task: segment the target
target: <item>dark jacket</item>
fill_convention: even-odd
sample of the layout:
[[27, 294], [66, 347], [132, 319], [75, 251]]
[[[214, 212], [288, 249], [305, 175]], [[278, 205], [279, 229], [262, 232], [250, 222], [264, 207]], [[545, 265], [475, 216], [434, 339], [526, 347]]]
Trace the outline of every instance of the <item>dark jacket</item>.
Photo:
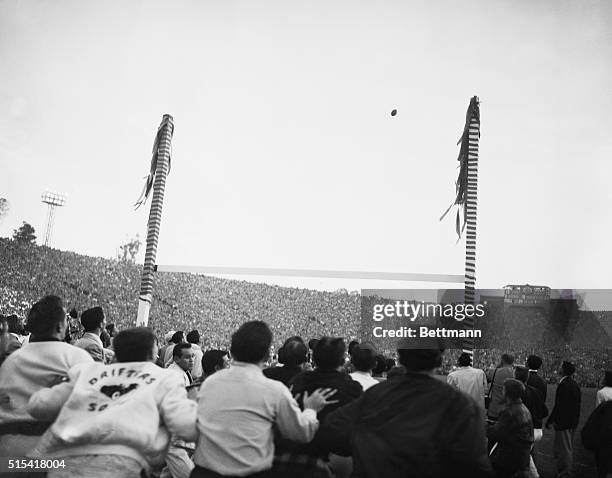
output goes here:
[[302, 368], [299, 366], [288, 366], [284, 365], [281, 367], [270, 367], [263, 370], [263, 374], [268, 378], [281, 382], [287, 386], [292, 378], [302, 372]]
[[365, 478], [404, 478], [413, 477], [424, 478], [489, 477], [493, 472], [487, 456], [483, 412], [471, 398], [443, 382], [426, 374], [409, 373], [391, 378], [367, 390], [361, 397], [329, 414], [322, 424], [318, 434], [321, 444], [331, 451], [353, 455], [354, 477]]
[[524, 404], [530, 412], [532, 419], [534, 428], [542, 429], [543, 425], [543, 420], [549, 413], [548, 409], [542, 399], [539, 391], [532, 386], [526, 385], [525, 390], [521, 398]]
[[556, 430], [560, 430], [577, 429], [579, 421], [581, 402], [581, 393], [580, 388], [577, 383], [573, 380], [571, 376], [566, 376], [559, 384], [556, 391], [554, 407], [546, 424], [553, 424]]
[[489, 444], [497, 443], [497, 447], [493, 451], [490, 458], [494, 468], [498, 473], [505, 476], [518, 471], [528, 470], [530, 453], [533, 442], [533, 425], [530, 412], [522, 402], [518, 401], [507, 404], [500, 414], [498, 421], [488, 429]]
[[594, 451], [599, 474], [601, 477], [605, 477], [606, 473], [612, 473], [612, 400], [601, 404], [594, 410], [588, 419], [581, 433], [582, 442], [584, 447], [589, 450]]
[[[303, 410], [303, 398], [302, 394], [306, 392], [310, 394], [315, 390], [319, 388], [331, 388], [337, 390], [336, 394], [329, 399], [331, 400], [338, 400], [338, 403], [328, 405], [318, 412], [317, 416], [320, 422], [331, 412], [344, 405], [352, 401], [361, 395], [363, 391], [361, 384], [355, 381], [347, 374], [333, 370], [329, 371], [323, 371], [316, 369], [312, 371], [302, 372], [294, 377], [289, 384], [291, 388], [293, 395], [297, 397], [298, 403]], [[323, 457], [327, 457], [328, 451], [320, 448], [316, 435], [315, 438], [308, 444], [299, 444], [286, 440], [279, 440], [277, 436], [275, 454], [278, 455], [289, 452], [304, 455]]]
[[547, 391], [547, 385], [543, 378], [542, 378], [535, 372], [530, 372], [527, 381], [527, 385], [531, 386], [537, 389], [541, 396], [543, 402], [546, 403]]

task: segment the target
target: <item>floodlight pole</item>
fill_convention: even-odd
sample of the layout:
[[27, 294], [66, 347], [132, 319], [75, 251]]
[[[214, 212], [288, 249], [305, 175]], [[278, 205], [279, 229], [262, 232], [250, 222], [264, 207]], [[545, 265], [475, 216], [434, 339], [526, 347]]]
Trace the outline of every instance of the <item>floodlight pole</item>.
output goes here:
[[43, 203], [47, 204], [48, 208], [48, 216], [46, 228], [45, 233], [44, 245], [47, 246], [50, 240], [53, 227], [55, 211], [57, 207], [60, 207], [64, 205], [66, 200], [66, 195], [59, 193], [47, 190], [41, 195], [41, 199]]
[[48, 247], [48, 243], [51, 236], [51, 230], [52, 230], [54, 214], [56, 206], [49, 203], [48, 204], [48, 216], [46, 229], [45, 234], [44, 245]]

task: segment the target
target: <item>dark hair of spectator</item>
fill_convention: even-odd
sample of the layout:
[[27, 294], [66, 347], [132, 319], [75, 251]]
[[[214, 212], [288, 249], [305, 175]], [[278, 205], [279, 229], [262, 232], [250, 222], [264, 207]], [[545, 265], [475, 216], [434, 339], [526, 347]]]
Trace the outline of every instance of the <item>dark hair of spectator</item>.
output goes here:
[[375, 358], [376, 362], [375, 366], [372, 370], [372, 374], [375, 376], [382, 376], [382, 375], [386, 370], [386, 360], [384, 356], [380, 354], [377, 354]]
[[334, 370], [344, 364], [344, 359], [346, 351], [346, 345], [343, 338], [326, 337], [322, 337], [316, 345], [313, 351], [313, 361], [317, 368], [324, 370]]
[[565, 375], [570, 376], [574, 374], [575, 372], [575, 368], [574, 364], [568, 361], [563, 361], [561, 367], [562, 371]]
[[[294, 367], [305, 363], [307, 359], [307, 355], [308, 351], [306, 345], [302, 342], [294, 340], [287, 343], [281, 348], [282, 352], [283, 364]], [[280, 360], [280, 353], [279, 358]]]
[[501, 360], [502, 364], [511, 365], [514, 363], [514, 358], [512, 355], [508, 354], [504, 354], [501, 356]]
[[357, 340], [353, 340], [349, 343], [348, 348], [348, 353], [351, 357], [353, 352], [353, 351], [356, 346], [360, 344], [359, 343]]
[[417, 372], [433, 370], [442, 364], [442, 360], [443, 350], [437, 349], [399, 349], [398, 352], [400, 364], [404, 366], [407, 371]]
[[102, 330], [101, 335], [100, 333], [100, 338], [102, 342], [103, 347], [105, 348], [109, 348], [111, 345], [111, 338], [109, 334], [106, 330]]
[[385, 372], [388, 372], [396, 366], [396, 362], [395, 359], [391, 358], [386, 358], [385, 361]]
[[227, 351], [214, 349], [204, 352], [201, 360], [203, 372], [206, 376], [208, 376], [216, 372], [218, 368], [223, 368], [224, 362], [223, 357], [229, 355]]
[[69, 315], [72, 319], [77, 319], [78, 317], [78, 313], [76, 309], [74, 307], [70, 310]]
[[178, 331], [173, 334], [171, 339], [170, 340], [171, 343], [178, 344], [182, 342], [183, 342], [184, 334], [184, 332], [182, 331]]
[[85, 332], [91, 332], [101, 327], [104, 320], [104, 315], [103, 311], [101, 307], [97, 306], [98, 307], [91, 308], [85, 311], [81, 314], [81, 323], [83, 326]]
[[357, 371], [368, 372], [372, 370], [376, 364], [376, 352], [372, 349], [368, 347], [364, 347], [359, 345], [355, 345], [351, 357], [351, 362], [354, 366]]
[[194, 344], [199, 344], [200, 342], [200, 337], [201, 339], [199, 332], [196, 330], [192, 330], [187, 334], [186, 338], [189, 343]]
[[298, 336], [293, 336], [288, 338], [287, 338], [284, 343], [285, 344], [289, 343], [290, 342], [297, 341], [302, 343], [306, 345], [302, 337]]
[[230, 350], [233, 358], [238, 361], [249, 363], [258, 363], [268, 359], [273, 336], [271, 331], [266, 323], [261, 321], [250, 321], [243, 324], [232, 336]]
[[524, 384], [527, 382], [529, 375], [529, 369], [526, 367], [521, 366], [517, 366], [515, 369], [515, 373], [514, 374], [516, 379]]
[[151, 329], [144, 327], [136, 327], [134, 328], [126, 329], [118, 333], [114, 339], [113, 346], [117, 362], [138, 362], [151, 361], [156, 357], [152, 357], [154, 345], [158, 342]]
[[469, 353], [464, 352], [462, 353], [461, 353], [458, 359], [458, 366], [463, 367], [469, 366], [472, 364], [472, 360]]
[[180, 358], [182, 355], [182, 351], [185, 350], [191, 350], [191, 343], [187, 343], [181, 342], [183, 343], [176, 344], [173, 349], [173, 359], [176, 358]]
[[542, 365], [542, 360], [539, 356], [533, 355], [529, 355], [526, 363], [528, 368], [532, 370], [539, 370]]
[[319, 340], [319, 339], [314, 338], [308, 341], [308, 347], [310, 350], [314, 350]]
[[520, 399], [525, 390], [524, 384], [515, 379], [510, 378], [505, 380], [503, 385], [505, 392], [505, 397], [511, 400], [516, 400]]
[[604, 372], [604, 376], [603, 385], [605, 387], [612, 387], [612, 370], [607, 370]]
[[26, 327], [35, 339], [46, 339], [54, 337], [58, 330], [58, 325], [62, 323], [66, 320], [66, 316], [61, 298], [51, 295], [44, 297], [33, 305], [28, 314]]
[[8, 328], [9, 333], [14, 333], [20, 335], [24, 333], [23, 323], [22, 322], [17, 315], [13, 314], [6, 317], [5, 318], [7, 322]]
[[116, 332], [115, 324], [113, 323], [111, 323], [106, 325], [106, 330], [110, 336], [110, 337], [114, 337], [114, 336]]

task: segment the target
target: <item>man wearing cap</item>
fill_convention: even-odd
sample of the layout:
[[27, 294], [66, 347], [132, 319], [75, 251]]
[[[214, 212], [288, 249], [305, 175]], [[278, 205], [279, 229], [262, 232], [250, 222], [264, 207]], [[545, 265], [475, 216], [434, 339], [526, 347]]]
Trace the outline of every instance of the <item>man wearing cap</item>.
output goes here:
[[98, 306], [84, 311], [81, 315], [81, 323], [84, 328], [84, 333], [82, 337], [76, 341], [74, 345], [88, 352], [96, 362], [104, 362], [104, 348], [100, 336], [105, 324], [105, 318], [102, 308]]
[[563, 361], [560, 372], [561, 378], [556, 390], [554, 407], [546, 423], [546, 428], [554, 425], [555, 433], [553, 450], [557, 468], [558, 478], [571, 476], [573, 460], [573, 436], [579, 422], [581, 401], [581, 393], [579, 385], [573, 380], [572, 376], [575, 371], [575, 366], [571, 362]]
[[334, 453], [353, 456], [354, 475], [364, 478], [397, 478], [409, 476], [449, 477], [492, 477], [492, 469], [487, 454], [483, 410], [471, 399], [456, 389], [434, 377], [434, 370], [441, 365], [444, 347], [436, 338], [416, 340], [404, 338], [398, 346], [399, 361], [406, 370], [405, 374], [393, 377], [364, 392], [359, 398], [332, 412], [325, 419], [317, 437], [320, 444]]

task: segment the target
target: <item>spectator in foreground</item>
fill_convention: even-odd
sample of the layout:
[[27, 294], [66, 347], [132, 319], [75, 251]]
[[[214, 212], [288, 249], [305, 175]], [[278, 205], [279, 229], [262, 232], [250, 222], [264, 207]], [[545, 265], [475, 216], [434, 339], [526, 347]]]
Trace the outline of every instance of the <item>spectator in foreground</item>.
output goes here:
[[190, 343], [178, 343], [173, 349], [173, 363], [169, 365], [168, 370], [171, 370], [179, 375], [182, 378], [185, 388], [193, 383], [193, 378], [191, 374], [191, 371], [194, 365], [194, 353]]
[[[317, 343], [313, 351], [313, 359], [315, 366], [314, 371], [305, 371], [296, 376], [289, 384], [294, 395], [298, 397], [298, 402], [303, 408], [303, 402], [300, 397], [304, 393], [311, 393], [317, 389], [328, 388], [338, 390], [334, 396], [336, 403], [327, 405], [316, 414], [318, 419], [321, 423], [327, 414], [360, 396], [362, 392], [362, 388], [360, 384], [341, 371], [346, 353], [346, 346], [342, 338], [322, 337]], [[296, 478], [312, 478], [329, 476], [329, 453], [317, 446], [316, 439], [307, 445], [297, 445], [284, 441], [279, 444], [274, 461], [274, 468], [275, 476], [290, 476]]]
[[224, 350], [214, 349], [205, 351], [201, 361], [203, 373], [202, 377], [202, 381], [209, 377], [217, 371], [230, 367], [230, 361], [228, 352]]
[[185, 333], [182, 331], [177, 331], [172, 336], [168, 345], [165, 349], [164, 354], [164, 367], [166, 368], [170, 366], [173, 362], [173, 357], [174, 357], [173, 353], [174, 347], [178, 344], [186, 342]]
[[352, 340], [349, 342], [348, 349], [348, 357], [346, 357], [346, 360], [344, 366], [345, 373], [349, 374], [355, 371], [354, 367], [351, 360], [352, 358], [353, 351], [358, 344], [359, 346], [359, 342], [356, 340]]
[[194, 356], [194, 362], [191, 374], [194, 380], [199, 379], [202, 374], [202, 367], [201, 362], [203, 354], [201, 347], [201, 338], [200, 334], [197, 330], [193, 330], [188, 333], [186, 337], [187, 341], [191, 346]]
[[524, 385], [524, 390], [521, 396], [521, 400], [531, 414], [534, 431], [534, 439], [529, 466], [531, 478], [539, 476], [535, 462], [536, 451], [536, 446], [543, 436], [543, 421], [549, 412], [545, 404], [542, 400], [540, 392], [534, 387], [527, 384], [529, 376], [529, 372], [528, 368], [519, 365], [515, 370], [515, 378]]
[[595, 452], [595, 456], [598, 473], [598, 478], [608, 478], [612, 477], [612, 455], [610, 452], [612, 449], [612, 401], [604, 401], [595, 409], [587, 420], [581, 434], [582, 443], [585, 448]]
[[490, 402], [487, 414], [489, 420], [493, 421], [497, 420], [504, 407], [504, 400], [503, 385], [507, 379], [514, 379], [514, 373], [513, 366], [514, 360], [514, 356], [507, 354], [503, 354], [501, 357], [501, 362], [499, 367], [494, 369], [490, 380]]
[[607, 370], [604, 372], [603, 387], [597, 391], [596, 396], [596, 407], [602, 403], [608, 401], [612, 401], [612, 370]]
[[581, 393], [580, 388], [572, 377], [575, 371], [575, 367], [571, 362], [563, 361], [560, 372], [561, 378], [555, 394], [555, 401], [553, 409], [546, 423], [546, 428], [554, 425], [555, 432], [553, 450], [557, 469], [558, 477], [571, 477], [573, 461], [573, 437], [579, 422], [581, 399]]
[[98, 363], [80, 364], [69, 371], [70, 380], [52, 388], [42, 389], [31, 397], [27, 410], [34, 416], [42, 420], [55, 420], [30, 456], [63, 459], [66, 468], [50, 471], [48, 478], [85, 476], [90, 477], [124, 477], [141, 476], [142, 470], [146, 472], [164, 456], [170, 432], [191, 440], [195, 439], [196, 404], [187, 398], [183, 384], [178, 374], [159, 368], [153, 363], [157, 355], [156, 338], [149, 328], [139, 327], [121, 331], [114, 340], [117, 363], [109, 365]]
[[[167, 468], [162, 471], [162, 478], [171, 476], [173, 478], [188, 478], [194, 467], [194, 465], [190, 458], [190, 454], [195, 450], [195, 445], [194, 441], [189, 442], [181, 439], [177, 436], [173, 436], [166, 455], [166, 460]], [[194, 382], [192, 372], [195, 361], [195, 353], [191, 342], [175, 344], [172, 350], [173, 356], [173, 362], [166, 368], [180, 376], [184, 386], [187, 391]], [[197, 338], [199, 342], [199, 333]]]
[[387, 365], [386, 358], [381, 354], [376, 354], [376, 364], [372, 370], [372, 377], [379, 382], [385, 380], [384, 374], [387, 369]]
[[[159, 478], [188, 478], [195, 467], [192, 457], [196, 447], [196, 442], [189, 442], [173, 437], [166, 456], [166, 466]], [[203, 381], [218, 371], [229, 367], [228, 351], [216, 350], [208, 350], [203, 355], [201, 362], [203, 373], [191, 386], [187, 387], [188, 397], [197, 403], [197, 394]]]
[[234, 361], [231, 368], [217, 372], [203, 382], [198, 395], [198, 419], [199, 439], [193, 459], [196, 465], [191, 478], [229, 476], [264, 476], [272, 465], [274, 453], [273, 430], [277, 430], [283, 437], [300, 442], [308, 442], [313, 438], [319, 424], [315, 413], [334, 401], [327, 401], [335, 391], [321, 389], [303, 396], [304, 411], [301, 410], [289, 391], [282, 383], [266, 378], [261, 370], [268, 359], [272, 342], [272, 334], [266, 323], [259, 321], [245, 322], [231, 337], [231, 353]]
[[46, 296], [33, 305], [27, 316], [27, 329], [32, 333], [30, 342], [9, 356], [0, 368], [0, 456], [24, 456], [33, 449], [42, 434], [50, 425], [50, 420], [38, 420], [28, 413], [27, 406], [30, 396], [42, 388], [49, 387], [67, 378], [69, 369], [77, 364], [93, 362], [91, 356], [84, 351], [62, 341], [67, 327], [66, 315], [61, 298], [55, 296]]
[[109, 364], [113, 362], [115, 357], [114, 352], [112, 349], [112, 338], [105, 328], [101, 333], [100, 338], [103, 344], [104, 362], [105, 364]]
[[165, 343], [159, 350], [159, 355], [156, 361], [157, 365], [165, 369], [165, 352], [169, 347], [174, 345], [172, 339], [176, 331], [172, 330], [167, 332], [164, 337]]
[[544, 403], [546, 402], [547, 392], [547, 385], [543, 378], [538, 375], [538, 371], [542, 365], [542, 359], [538, 356], [534, 355], [530, 355], [527, 359], [526, 365], [529, 370], [529, 376], [526, 384], [533, 387], [538, 390]]
[[376, 379], [372, 377], [372, 371], [376, 364], [376, 351], [372, 345], [367, 343], [354, 345], [351, 356], [351, 362], [354, 371], [350, 373], [350, 377], [361, 385], [364, 391], [379, 383]]
[[84, 311], [81, 315], [81, 323], [84, 329], [84, 335], [74, 343], [75, 346], [83, 349], [91, 355], [95, 362], [104, 362], [104, 347], [100, 336], [104, 328], [105, 317], [102, 308], [98, 306]]
[[399, 346], [399, 360], [406, 370], [406, 374], [393, 377], [366, 391], [359, 398], [329, 414], [324, 421], [317, 437], [326, 448], [334, 452], [353, 455], [354, 476], [362, 478], [403, 478], [407, 476], [445, 478], [457, 477], [474, 478], [491, 476], [492, 470], [487, 455], [483, 412], [470, 398], [434, 377], [434, 370], [441, 365], [444, 347], [437, 340], [419, 341], [419, 346], [431, 347], [426, 349], [414, 349], [415, 344], [409, 340], [401, 340]]
[[302, 372], [307, 359], [307, 347], [303, 342], [290, 337], [281, 348], [279, 354], [279, 361], [283, 366], [270, 367], [263, 370], [263, 374], [268, 378], [279, 381], [288, 386], [290, 381], [297, 375]]
[[480, 369], [472, 367], [472, 360], [470, 354], [463, 352], [459, 357], [457, 362], [458, 368], [447, 376], [447, 383], [452, 386], [472, 397], [479, 406], [484, 410], [485, 408], [485, 397], [487, 381], [484, 371]]
[[493, 445], [490, 458], [497, 478], [512, 478], [518, 472], [528, 473], [530, 465], [530, 454], [533, 441], [533, 425], [530, 412], [522, 402], [521, 397], [525, 393], [525, 388], [522, 383], [515, 379], [507, 379], [502, 386], [506, 405], [502, 410], [497, 421], [489, 428], [488, 435], [489, 443]]
[[0, 352], [0, 364], [5, 360], [8, 355], [19, 349], [23, 345], [25, 337], [25, 330], [23, 320], [13, 313], [12, 315], [2, 318], [2, 320], [6, 322], [8, 329], [5, 335], [5, 343], [2, 352]]

